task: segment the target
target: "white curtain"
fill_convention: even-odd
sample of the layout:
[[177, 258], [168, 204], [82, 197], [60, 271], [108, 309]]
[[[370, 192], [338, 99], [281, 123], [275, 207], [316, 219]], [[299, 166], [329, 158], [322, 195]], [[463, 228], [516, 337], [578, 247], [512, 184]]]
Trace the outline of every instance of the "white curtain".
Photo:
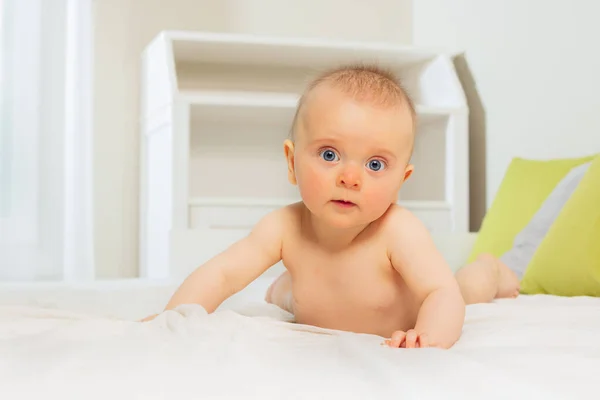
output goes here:
[[94, 278], [93, 248], [91, 99], [92, 79], [92, 0], [1, 0], [0, 5], [0, 280], [85, 280]]

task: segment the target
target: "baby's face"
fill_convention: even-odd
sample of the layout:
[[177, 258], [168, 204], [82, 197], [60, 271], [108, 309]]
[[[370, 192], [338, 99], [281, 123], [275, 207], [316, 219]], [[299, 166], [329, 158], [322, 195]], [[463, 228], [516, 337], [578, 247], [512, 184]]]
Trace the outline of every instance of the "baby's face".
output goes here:
[[313, 94], [297, 127], [294, 157], [294, 172], [301, 196], [308, 209], [316, 216], [334, 226], [342, 228], [367, 224], [379, 218], [397, 199], [398, 191], [413, 169], [409, 162], [413, 139], [413, 121], [409, 108], [405, 105], [389, 107], [378, 107], [365, 102], [359, 102], [336, 90], [325, 87]]

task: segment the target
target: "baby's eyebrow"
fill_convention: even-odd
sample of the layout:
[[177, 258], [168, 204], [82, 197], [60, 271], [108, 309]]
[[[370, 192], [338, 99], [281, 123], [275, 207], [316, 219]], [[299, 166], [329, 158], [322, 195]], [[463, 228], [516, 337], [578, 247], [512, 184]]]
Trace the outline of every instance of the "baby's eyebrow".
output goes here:
[[392, 152], [386, 149], [381, 149], [373, 151], [373, 154], [376, 156], [382, 156], [386, 158], [392, 159], [396, 159], [397, 158], [395, 154]]
[[326, 137], [324, 138], [314, 139], [309, 142], [314, 145], [319, 144], [339, 144], [340, 142], [340, 140], [336, 138], [330, 137]]

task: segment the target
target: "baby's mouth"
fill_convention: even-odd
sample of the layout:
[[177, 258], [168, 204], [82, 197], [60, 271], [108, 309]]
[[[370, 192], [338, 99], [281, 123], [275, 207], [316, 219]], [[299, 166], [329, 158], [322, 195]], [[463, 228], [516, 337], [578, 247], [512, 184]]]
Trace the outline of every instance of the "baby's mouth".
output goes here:
[[333, 203], [342, 207], [351, 207], [355, 206], [355, 203], [349, 201], [343, 200], [333, 200]]

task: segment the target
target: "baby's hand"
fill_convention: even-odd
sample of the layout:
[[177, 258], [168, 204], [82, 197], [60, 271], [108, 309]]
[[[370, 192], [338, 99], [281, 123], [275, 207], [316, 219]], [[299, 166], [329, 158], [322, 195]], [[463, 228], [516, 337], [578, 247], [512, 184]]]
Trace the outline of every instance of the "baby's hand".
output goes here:
[[384, 343], [390, 347], [397, 348], [418, 348], [433, 347], [433, 344], [430, 343], [428, 339], [427, 334], [423, 333], [419, 334], [413, 329], [406, 332], [402, 331], [395, 331], [392, 335], [390, 339], [386, 339]]

